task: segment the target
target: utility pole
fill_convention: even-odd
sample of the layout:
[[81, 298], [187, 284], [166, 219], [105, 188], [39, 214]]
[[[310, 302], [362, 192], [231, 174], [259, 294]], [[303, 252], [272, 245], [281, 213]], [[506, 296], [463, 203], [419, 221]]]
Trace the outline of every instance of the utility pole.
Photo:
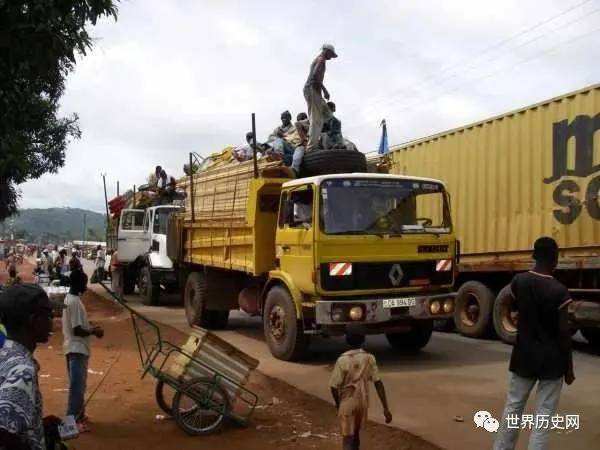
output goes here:
[[117, 182], [117, 186], [116, 195], [119, 196], [120, 194], [120, 184], [118, 180]]
[[109, 217], [109, 212], [107, 196], [106, 181], [106, 174], [102, 174], [104, 190], [105, 201], [106, 215], [106, 221], [108, 227]]
[[87, 223], [87, 213], [84, 213], [83, 216], [83, 224], [82, 241], [86, 241]]

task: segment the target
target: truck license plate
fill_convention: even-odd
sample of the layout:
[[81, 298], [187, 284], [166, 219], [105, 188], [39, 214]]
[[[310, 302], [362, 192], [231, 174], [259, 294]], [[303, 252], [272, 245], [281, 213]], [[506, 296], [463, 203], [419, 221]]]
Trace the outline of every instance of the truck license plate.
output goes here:
[[383, 299], [383, 308], [409, 307], [416, 305], [416, 297], [409, 297], [405, 298], [399, 298]]

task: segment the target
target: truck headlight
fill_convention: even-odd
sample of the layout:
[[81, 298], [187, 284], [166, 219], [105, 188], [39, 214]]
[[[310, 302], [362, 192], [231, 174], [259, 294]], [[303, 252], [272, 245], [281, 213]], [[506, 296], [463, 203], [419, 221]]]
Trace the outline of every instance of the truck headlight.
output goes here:
[[439, 301], [435, 300], [430, 303], [430, 310], [431, 314], [435, 315], [439, 313], [442, 307], [441, 303]]
[[444, 312], [447, 313], [451, 313], [454, 309], [454, 303], [453, 299], [447, 299], [444, 301], [443, 308]]
[[349, 315], [350, 319], [354, 321], [358, 321], [362, 320], [363, 316], [363, 309], [359, 306], [353, 306], [349, 311]]

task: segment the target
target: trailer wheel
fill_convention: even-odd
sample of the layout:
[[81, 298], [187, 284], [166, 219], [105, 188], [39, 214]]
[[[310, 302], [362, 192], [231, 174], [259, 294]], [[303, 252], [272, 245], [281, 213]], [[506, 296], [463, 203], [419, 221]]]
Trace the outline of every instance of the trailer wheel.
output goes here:
[[206, 305], [209, 294], [209, 285], [207, 276], [203, 273], [199, 272], [191, 272], [188, 276], [185, 287], [184, 294], [184, 305], [186, 317], [189, 325], [195, 325], [210, 329], [222, 329], [226, 327], [229, 315], [229, 311], [217, 310], [207, 310]]
[[591, 346], [600, 351], [600, 328], [585, 327], [580, 330], [582, 334]]
[[286, 361], [292, 361], [301, 359], [304, 355], [308, 346], [308, 338], [303, 332], [303, 326], [301, 320], [297, 317], [295, 305], [287, 289], [280, 286], [275, 286], [268, 292], [265, 303], [263, 321], [265, 338], [271, 352], [276, 358]]
[[157, 283], [153, 283], [151, 275], [151, 269], [147, 266], [145, 266], [140, 269], [138, 281], [138, 286], [140, 295], [142, 299], [143, 304], [150, 306], [155, 306], [159, 304], [160, 290], [160, 285]]
[[492, 291], [482, 283], [477, 281], [470, 281], [463, 284], [457, 293], [454, 319], [457, 330], [464, 336], [475, 338], [479, 338], [484, 337], [490, 333], [492, 326], [492, 311], [494, 300], [494, 295]]
[[510, 285], [506, 285], [500, 292], [496, 298], [493, 309], [493, 322], [495, 331], [498, 337], [504, 342], [510, 345], [516, 344], [517, 332], [518, 313], [515, 307], [515, 302], [511, 292]]
[[414, 321], [412, 330], [406, 333], [392, 333], [386, 334], [386, 338], [394, 350], [404, 353], [416, 353], [418, 352], [427, 345], [431, 338], [433, 330], [433, 320], [420, 320], [418, 321]]

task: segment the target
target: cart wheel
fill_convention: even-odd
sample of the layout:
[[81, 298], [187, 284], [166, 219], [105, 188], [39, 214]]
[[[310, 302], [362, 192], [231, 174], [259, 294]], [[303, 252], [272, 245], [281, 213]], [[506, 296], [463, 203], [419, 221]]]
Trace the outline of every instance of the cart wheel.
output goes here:
[[[158, 379], [155, 392], [157, 404], [167, 415], [171, 416], [173, 415], [173, 411], [171, 407], [174, 394], [172, 387], [161, 380]], [[165, 394], [166, 393], [168, 398], [165, 400]]]
[[204, 435], [218, 432], [223, 426], [229, 407], [229, 399], [226, 391], [212, 378], [200, 378], [191, 381], [183, 385], [181, 390], [177, 391], [173, 399], [173, 416], [178, 426], [190, 435]]

